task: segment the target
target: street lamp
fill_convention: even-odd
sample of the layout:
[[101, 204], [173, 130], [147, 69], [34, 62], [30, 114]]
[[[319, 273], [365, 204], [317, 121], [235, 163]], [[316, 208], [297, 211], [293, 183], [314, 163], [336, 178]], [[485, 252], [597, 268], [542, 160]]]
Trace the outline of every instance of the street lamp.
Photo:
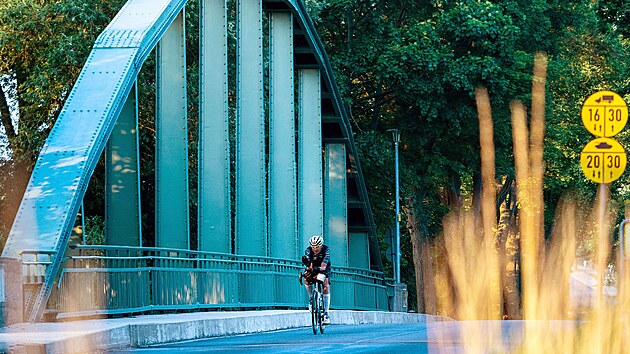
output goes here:
[[393, 133], [392, 134], [395, 150], [395, 202], [396, 224], [396, 257], [394, 273], [396, 283], [401, 283], [400, 264], [401, 264], [400, 260], [401, 256], [400, 247], [400, 224], [399, 201], [399, 171], [398, 150], [398, 146], [400, 142], [400, 132], [396, 129], [390, 129], [386, 131]]

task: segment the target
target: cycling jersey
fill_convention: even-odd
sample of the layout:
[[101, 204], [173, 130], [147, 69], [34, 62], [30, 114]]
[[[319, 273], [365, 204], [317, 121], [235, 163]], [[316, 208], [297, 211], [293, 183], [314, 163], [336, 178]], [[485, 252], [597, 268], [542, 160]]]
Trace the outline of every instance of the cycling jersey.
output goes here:
[[311, 246], [307, 247], [305, 250], [304, 256], [302, 258], [302, 263], [307, 267], [312, 264], [314, 268], [319, 268], [323, 262], [327, 264], [325, 272], [328, 273], [331, 266], [330, 259], [330, 250], [327, 245], [323, 245], [321, 251], [317, 254], [314, 253]]

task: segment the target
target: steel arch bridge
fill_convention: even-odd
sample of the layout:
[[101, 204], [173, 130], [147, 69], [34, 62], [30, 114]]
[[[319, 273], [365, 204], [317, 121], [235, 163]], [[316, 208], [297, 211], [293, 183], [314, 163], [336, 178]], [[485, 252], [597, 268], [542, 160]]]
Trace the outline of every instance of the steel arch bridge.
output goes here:
[[[23, 262], [25, 317], [32, 322], [40, 320], [48, 303], [54, 302], [60, 314], [125, 313], [155, 309], [220, 307], [289, 306], [303, 304], [303, 290], [293, 285], [301, 251], [311, 234], [324, 234], [334, 253], [334, 264], [339, 274], [337, 303], [348, 308], [387, 308], [385, 286], [373, 219], [350, 124], [323, 46], [300, 0], [237, 0], [236, 132], [229, 131], [228, 96], [228, 6], [226, 0], [200, 0], [200, 46], [198, 212], [198, 244], [194, 252], [190, 245], [185, 16], [186, 0], [129, 0], [95, 42], [92, 50], [38, 158], [2, 255]], [[156, 137], [155, 248], [142, 247], [138, 146], [138, 109], [136, 81], [145, 59], [156, 50]], [[103, 152], [106, 160], [105, 231], [107, 247], [77, 246], [68, 254], [69, 238], [94, 168]], [[79, 299], [69, 297], [74, 285], [92, 291], [97, 299], [81, 308]], [[261, 299], [254, 289], [271, 281], [276, 283], [272, 301]], [[230, 188], [230, 154], [235, 155], [235, 188]], [[134, 298], [116, 306], [115, 293], [133, 293]], [[269, 37], [269, 65], [264, 62], [263, 36]], [[269, 28], [263, 28], [263, 15], [269, 15]], [[268, 89], [264, 83], [264, 69], [269, 73]], [[230, 147], [230, 134], [235, 134], [235, 145]], [[285, 291], [289, 283], [298, 290]], [[180, 290], [165, 294], [173, 286]]]

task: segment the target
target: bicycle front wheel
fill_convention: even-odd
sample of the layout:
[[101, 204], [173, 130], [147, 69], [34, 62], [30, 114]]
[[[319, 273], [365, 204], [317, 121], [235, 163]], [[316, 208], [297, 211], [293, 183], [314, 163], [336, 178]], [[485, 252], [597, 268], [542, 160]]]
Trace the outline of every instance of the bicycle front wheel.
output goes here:
[[311, 310], [312, 328], [314, 335], [318, 334], [317, 333], [318, 328], [319, 308], [319, 302], [317, 298], [316, 294], [313, 295]]

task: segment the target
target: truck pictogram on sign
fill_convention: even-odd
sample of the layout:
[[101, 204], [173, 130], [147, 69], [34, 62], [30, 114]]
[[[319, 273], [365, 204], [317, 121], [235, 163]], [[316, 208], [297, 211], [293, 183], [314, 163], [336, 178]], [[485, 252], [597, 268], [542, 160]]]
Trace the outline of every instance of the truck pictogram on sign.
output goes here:
[[615, 93], [610, 91], [600, 91], [588, 97], [584, 103], [581, 112], [582, 121], [586, 129], [594, 135], [600, 137], [611, 137], [622, 131], [626, 124], [628, 119], [628, 109], [626, 104], [622, 97]]
[[614, 96], [612, 95], [604, 95], [598, 99], [594, 100], [597, 102], [595, 103], [599, 103], [603, 100], [604, 101], [608, 101], [609, 105], [614, 100]]

